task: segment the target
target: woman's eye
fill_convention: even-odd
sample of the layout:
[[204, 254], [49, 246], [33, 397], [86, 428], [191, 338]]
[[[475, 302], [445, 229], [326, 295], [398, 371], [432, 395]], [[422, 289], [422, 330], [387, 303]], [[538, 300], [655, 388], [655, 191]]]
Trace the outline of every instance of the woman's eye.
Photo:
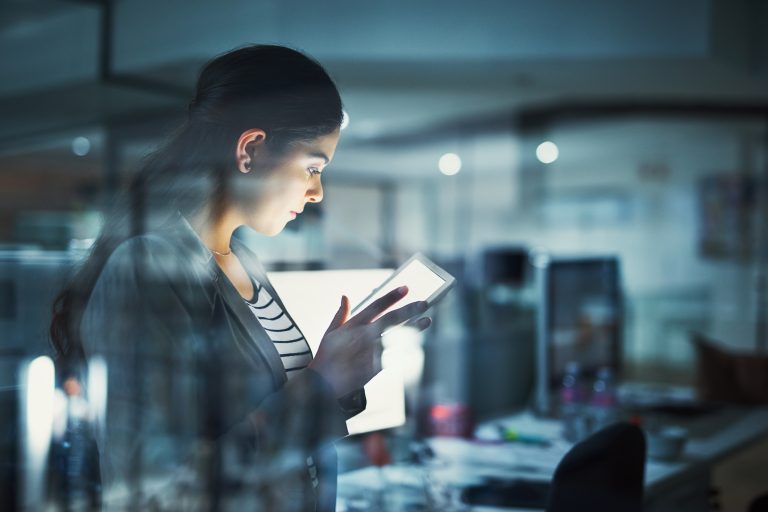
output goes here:
[[316, 167], [312, 167], [308, 168], [309, 175], [317, 175], [321, 174], [321, 171]]

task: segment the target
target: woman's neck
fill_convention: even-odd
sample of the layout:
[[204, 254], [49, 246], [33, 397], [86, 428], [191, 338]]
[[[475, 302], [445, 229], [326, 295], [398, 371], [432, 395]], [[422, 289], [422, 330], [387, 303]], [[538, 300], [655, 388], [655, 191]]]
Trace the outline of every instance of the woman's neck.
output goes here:
[[243, 224], [241, 217], [231, 210], [215, 217], [211, 216], [207, 208], [189, 222], [207, 248], [213, 253], [213, 258], [229, 281], [244, 299], [251, 300], [254, 295], [253, 285], [248, 274], [235, 254], [231, 252], [230, 244], [233, 233], [236, 228]]
[[223, 212], [216, 216], [212, 215], [209, 208], [205, 208], [204, 210], [190, 220], [190, 224], [198, 235], [205, 246], [215, 254], [222, 255], [227, 255], [230, 251], [230, 244], [233, 233], [242, 223], [238, 215], [230, 209]]

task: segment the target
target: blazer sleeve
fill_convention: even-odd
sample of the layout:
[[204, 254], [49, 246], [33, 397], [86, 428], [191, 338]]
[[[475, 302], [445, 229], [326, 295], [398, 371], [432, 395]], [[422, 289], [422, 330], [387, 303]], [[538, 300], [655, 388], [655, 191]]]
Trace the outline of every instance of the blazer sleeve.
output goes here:
[[[225, 322], [209, 322], [204, 313], [218, 307], [183, 267], [172, 249], [141, 237], [124, 242], [110, 257], [90, 296], [81, 324], [81, 334], [86, 354], [103, 356], [108, 368], [108, 403], [106, 424], [97, 429], [104, 483], [131, 478], [137, 468], [154, 473], [184, 474], [179, 468], [217, 467], [227, 446], [234, 446], [251, 460], [250, 469], [275, 478], [298, 468], [306, 472], [307, 455], [348, 434], [345, 421], [350, 414], [336, 398], [330, 385], [316, 372], [308, 368], [276, 390], [269, 368], [258, 360], [242, 363], [246, 358], [232, 334], [233, 327]], [[248, 384], [229, 378], [238, 371], [248, 373]], [[361, 405], [351, 398], [353, 409]]]

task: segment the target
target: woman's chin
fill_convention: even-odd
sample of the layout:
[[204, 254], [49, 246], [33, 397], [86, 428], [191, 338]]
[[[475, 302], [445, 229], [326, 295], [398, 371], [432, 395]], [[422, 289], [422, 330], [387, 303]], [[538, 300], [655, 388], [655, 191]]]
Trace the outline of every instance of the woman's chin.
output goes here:
[[277, 223], [269, 226], [250, 224], [248, 225], [252, 230], [264, 236], [273, 237], [281, 233], [284, 229], [286, 225], [285, 223], [281, 224]]
[[244, 215], [245, 222], [250, 229], [264, 236], [273, 237], [281, 233], [285, 228], [289, 220], [288, 216], [283, 217], [273, 213], [259, 212], [257, 211]]

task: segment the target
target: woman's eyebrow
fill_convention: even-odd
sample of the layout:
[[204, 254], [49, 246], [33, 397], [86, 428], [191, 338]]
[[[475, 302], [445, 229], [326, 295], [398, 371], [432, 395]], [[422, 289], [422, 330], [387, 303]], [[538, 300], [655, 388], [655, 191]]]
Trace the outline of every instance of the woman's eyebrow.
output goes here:
[[325, 162], [325, 164], [328, 164], [330, 160], [329, 159], [327, 155], [324, 152], [320, 151], [312, 151], [308, 152], [309, 156], [317, 158], [322, 158]]

